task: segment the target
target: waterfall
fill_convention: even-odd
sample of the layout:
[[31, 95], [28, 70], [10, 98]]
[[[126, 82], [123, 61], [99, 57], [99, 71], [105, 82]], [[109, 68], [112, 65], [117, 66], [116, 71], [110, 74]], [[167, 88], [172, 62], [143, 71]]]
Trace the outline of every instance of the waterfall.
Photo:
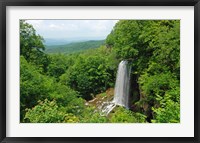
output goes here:
[[130, 89], [130, 82], [131, 68], [128, 64], [128, 61], [124, 60], [122, 61], [121, 61], [118, 67], [117, 75], [116, 80], [114, 92], [114, 99], [110, 102], [111, 101], [105, 102], [103, 103], [100, 108], [103, 114], [102, 115], [106, 114], [105, 115], [107, 116], [116, 106], [116, 105], [123, 106], [128, 109], [129, 107]]
[[117, 76], [115, 86], [114, 94], [114, 98], [113, 102], [118, 105], [123, 106], [127, 108], [129, 108], [130, 89], [130, 80], [131, 68], [128, 64], [128, 61], [122, 60], [124, 61], [121, 61], [118, 67]]

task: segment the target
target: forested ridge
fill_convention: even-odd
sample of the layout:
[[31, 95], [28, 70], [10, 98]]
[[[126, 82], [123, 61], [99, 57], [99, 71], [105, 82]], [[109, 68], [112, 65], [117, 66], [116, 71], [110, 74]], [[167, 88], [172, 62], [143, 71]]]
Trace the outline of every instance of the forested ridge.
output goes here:
[[[33, 26], [22, 20], [20, 22], [20, 121], [28, 123], [176, 123], [180, 122], [180, 20], [119, 20], [105, 40], [105, 44], [103, 44], [97, 48], [88, 49], [81, 52], [64, 54], [65, 53], [55, 54], [49, 54], [45, 53], [44, 39], [37, 34]], [[101, 111], [97, 107], [97, 103], [104, 99], [113, 98], [113, 90], [115, 83], [118, 65], [123, 60], [127, 60], [130, 64], [132, 68], [131, 75], [131, 86], [132, 90], [131, 95], [131, 104], [130, 109], [118, 106], [107, 116], [102, 116]]]
[[74, 53], [81, 52], [85, 50], [97, 48], [104, 44], [104, 40], [89, 40], [91, 41], [77, 42], [73, 42], [68, 44], [62, 45], [52, 45], [50, 46], [46, 45], [45, 48], [45, 53], [60, 53], [69, 54]]

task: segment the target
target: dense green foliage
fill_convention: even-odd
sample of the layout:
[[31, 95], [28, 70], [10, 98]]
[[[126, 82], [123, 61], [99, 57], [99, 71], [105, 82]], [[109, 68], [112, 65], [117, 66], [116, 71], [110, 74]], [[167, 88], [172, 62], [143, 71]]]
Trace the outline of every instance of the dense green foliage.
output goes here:
[[54, 77], [57, 79], [59, 79], [60, 76], [65, 73], [65, 72], [69, 67], [73, 65], [75, 61], [73, 60], [78, 56], [74, 55], [72, 56], [68, 56], [61, 54], [53, 54], [49, 56], [49, 58], [51, 62], [50, 62], [48, 67], [47, 70], [47, 75]]
[[49, 60], [46, 54], [45, 54], [42, 52], [46, 49], [45, 48], [43, 44], [43, 38], [39, 35], [37, 35], [35, 30], [32, 25], [31, 25], [27, 23], [23, 20], [20, 20], [20, 55], [21, 55], [29, 62], [39, 67], [45, 72], [48, 69], [46, 69], [49, 63]]
[[105, 41], [104, 40], [100, 40], [96, 41], [97, 40], [90, 40], [92, 41], [80, 42], [71, 43], [63, 45], [58, 45], [46, 46], [46, 48], [45, 52], [48, 53], [62, 53], [69, 54], [79, 52], [90, 49], [94, 49], [99, 47], [104, 44]]
[[[22, 20], [20, 23], [20, 122], [45, 123], [144, 123], [148, 122], [159, 123], [176, 123], [180, 122], [180, 21], [176, 20], [121, 20], [117, 22], [112, 31], [107, 37], [106, 41], [93, 41], [76, 43], [55, 47], [48, 46], [45, 54], [45, 47], [43, 44], [43, 38], [39, 35], [37, 35], [35, 29], [29, 24]], [[107, 116], [103, 116], [97, 106], [89, 104], [93, 99], [94, 101], [98, 95], [103, 99], [108, 97], [107, 89], [114, 88], [117, 69], [119, 62], [124, 59], [128, 60], [132, 68], [132, 83], [131, 88], [139, 91], [133, 91], [132, 96], [131, 106], [130, 110], [121, 107], [117, 107]], [[138, 93], [139, 99], [135, 100]], [[101, 45], [105, 42], [106, 45]]]
[[158, 20], [152, 21], [136, 20], [138, 21], [130, 20], [122, 20], [117, 23], [111, 33], [108, 37], [106, 42], [110, 46], [114, 48], [117, 54], [118, 58], [123, 59], [128, 59], [132, 64], [134, 70], [133, 74], [138, 81], [138, 85], [140, 89], [140, 94], [141, 98], [138, 105], [142, 106], [147, 105], [148, 107], [145, 112], [154, 122], [179, 122], [180, 110], [180, 44], [180, 22], [177, 20]]
[[94, 51], [89, 51], [79, 55], [76, 59], [76, 60], [73, 66], [72, 66], [67, 70], [65, 74], [64, 74], [60, 77], [61, 81], [80, 93], [81, 96], [85, 99], [91, 99], [97, 94], [106, 91], [109, 87], [113, 87], [114, 86], [116, 71], [117, 71], [116, 66], [117, 68], [117, 61], [114, 61], [114, 59], [115, 55], [113, 54], [104, 47], [101, 47], [101, 48]]
[[69, 118], [70, 116], [70, 121], [68, 122], [77, 122], [77, 118], [72, 114], [66, 114], [64, 110], [64, 108], [59, 107], [56, 103], [56, 101], [51, 101], [45, 100], [44, 102], [40, 101], [38, 101], [38, 105], [37, 105], [32, 109], [28, 109], [27, 113], [26, 114], [25, 119], [28, 119], [29, 122], [36, 123], [55, 123], [55, 122], [59, 123], [63, 122]]
[[112, 123], [145, 123], [146, 121], [146, 116], [142, 114], [138, 113], [135, 113], [122, 107], [118, 107], [114, 113], [110, 113], [112, 114], [110, 116], [112, 117], [110, 119]]

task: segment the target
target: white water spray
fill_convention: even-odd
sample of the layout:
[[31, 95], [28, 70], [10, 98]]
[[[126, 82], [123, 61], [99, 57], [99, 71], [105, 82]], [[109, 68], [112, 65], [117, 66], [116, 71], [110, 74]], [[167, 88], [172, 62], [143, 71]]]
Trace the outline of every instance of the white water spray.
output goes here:
[[130, 79], [131, 69], [129, 65], [128, 67], [128, 61], [121, 61], [118, 67], [117, 77], [116, 80], [114, 94], [114, 100], [113, 100], [115, 104], [126, 107], [127, 108], [129, 108], [130, 89]]
[[117, 106], [115, 105], [123, 106], [128, 109], [129, 107], [130, 89], [130, 82], [131, 68], [128, 64], [128, 61], [122, 60], [124, 61], [121, 61], [118, 67], [117, 76], [115, 86], [114, 95], [114, 99], [110, 102], [104, 102], [101, 108], [102, 113], [106, 115], [106, 116]]

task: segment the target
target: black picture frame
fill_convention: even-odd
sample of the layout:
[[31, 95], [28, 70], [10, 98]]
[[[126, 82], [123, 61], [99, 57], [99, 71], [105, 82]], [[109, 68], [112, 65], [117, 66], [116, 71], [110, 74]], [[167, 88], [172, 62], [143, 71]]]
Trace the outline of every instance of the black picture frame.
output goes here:
[[[200, 45], [200, 0], [0, 0], [0, 141], [3, 143], [22, 142], [49, 142], [47, 143], [56, 142], [84, 143], [87, 142], [118, 142], [122, 143], [131, 142], [150, 142], [148, 143], [161, 142], [172, 143], [176, 142], [183, 143], [181, 142], [194, 143], [200, 143], [200, 136], [199, 132], [200, 126], [200, 113], [199, 115], [200, 107], [200, 97], [199, 99], [200, 89], [199, 84], [200, 78], [199, 74], [200, 66], [198, 66], [200, 59], [200, 49], [199, 51]], [[6, 7], [9, 6], [194, 6], [194, 65], [194, 98], [194, 124], [195, 122], [194, 131], [194, 137], [116, 137], [61, 137], [63, 138], [55, 137], [50, 137], [52, 138], [44, 137], [33, 137], [29, 138], [21, 137], [7, 137], [6, 134]]]

